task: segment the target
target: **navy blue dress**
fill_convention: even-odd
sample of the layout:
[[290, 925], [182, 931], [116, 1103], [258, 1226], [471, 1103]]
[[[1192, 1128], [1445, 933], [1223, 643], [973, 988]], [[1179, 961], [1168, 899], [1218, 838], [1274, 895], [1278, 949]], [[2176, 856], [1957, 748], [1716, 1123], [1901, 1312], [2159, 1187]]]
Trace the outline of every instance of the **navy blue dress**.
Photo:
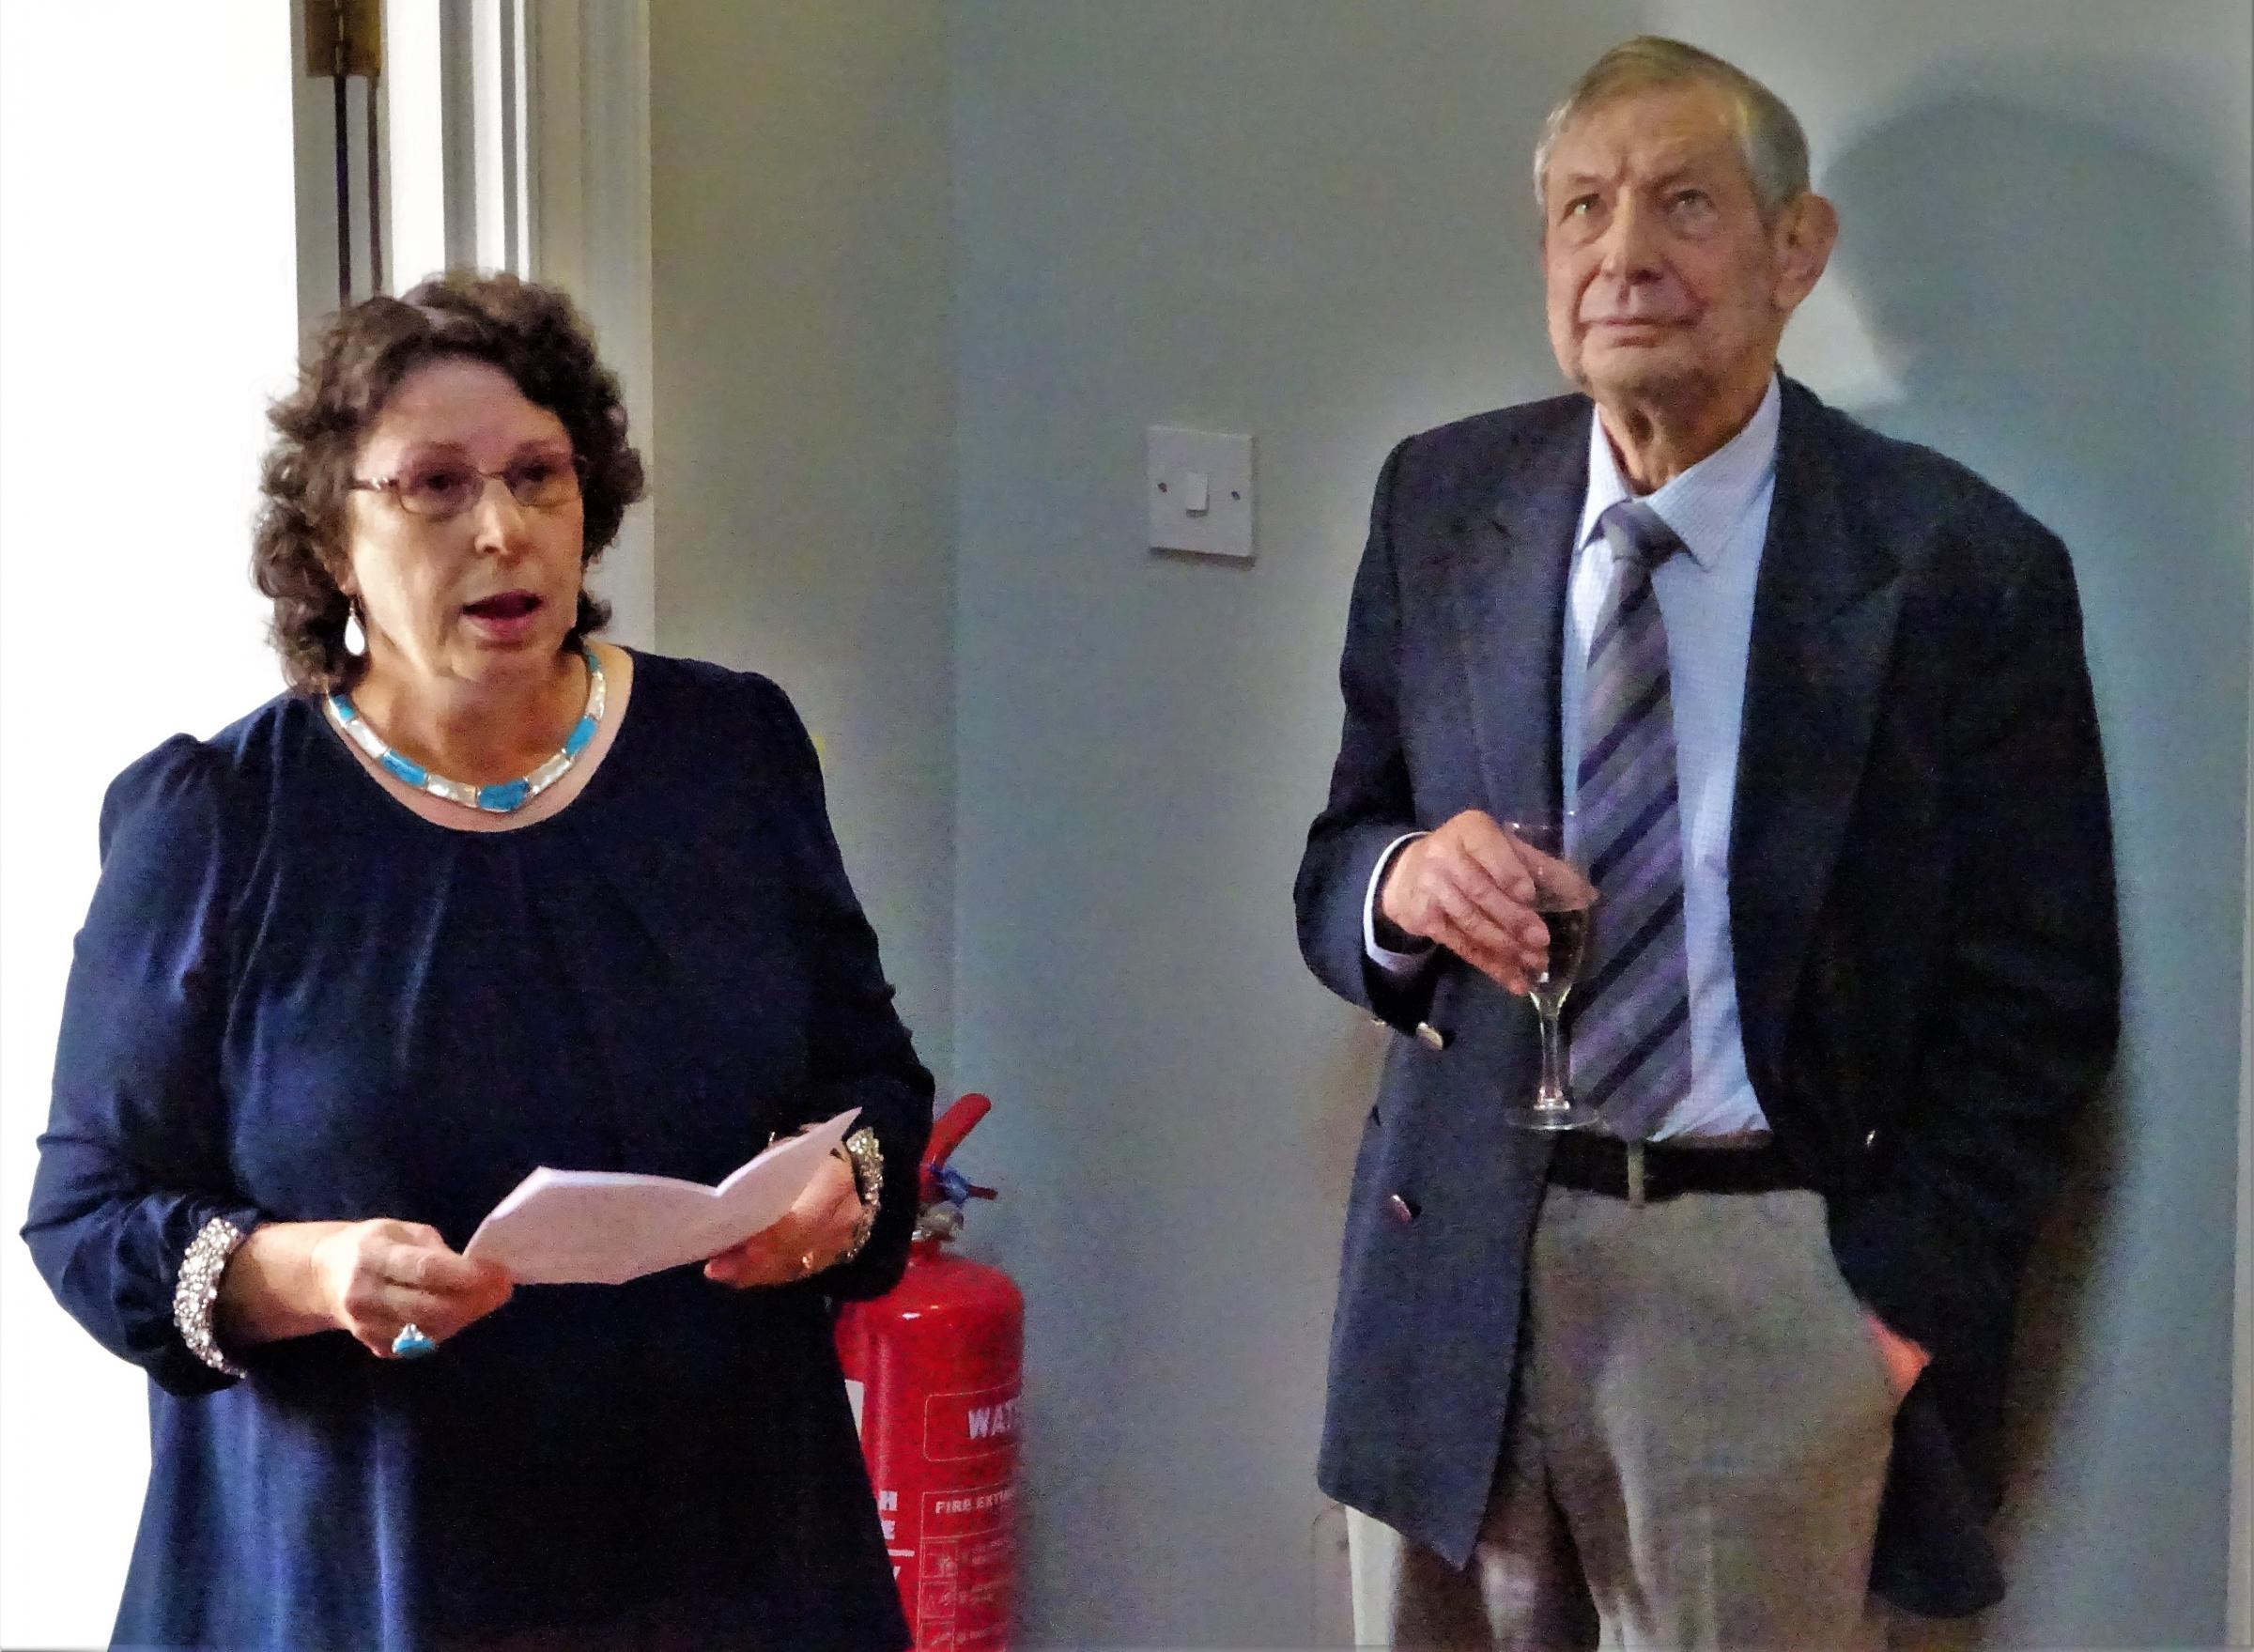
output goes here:
[[[903, 1648], [908, 1642], [831, 1342], [826, 1298], [880, 1292], [903, 1266], [933, 1081], [915, 1057], [829, 830], [815, 754], [785, 695], [765, 679], [692, 662], [642, 656], [610, 750], [578, 798], [544, 822], [492, 834], [435, 826], [381, 791], [304, 698], [277, 698], [208, 743], [176, 736], [116, 780], [101, 813], [102, 876], [76, 951], [26, 1237], [57, 1298], [99, 1340], [151, 1375], [151, 1479], [115, 1638], [118, 1646], [312, 1652], [473, 1647], [519, 1635], [546, 1646]], [[780, 1132], [854, 1104], [878, 1135], [888, 1171], [880, 1220], [861, 1258], [803, 1286], [736, 1292], [682, 1268], [623, 1287], [530, 1287], [424, 1362], [378, 1361], [340, 1331], [232, 1351], [251, 1375], [236, 1382], [196, 1361], [174, 1329], [171, 1300], [183, 1249], [205, 1223], [389, 1217], [431, 1223], [458, 1249], [488, 1209], [536, 1164], [717, 1180]]]

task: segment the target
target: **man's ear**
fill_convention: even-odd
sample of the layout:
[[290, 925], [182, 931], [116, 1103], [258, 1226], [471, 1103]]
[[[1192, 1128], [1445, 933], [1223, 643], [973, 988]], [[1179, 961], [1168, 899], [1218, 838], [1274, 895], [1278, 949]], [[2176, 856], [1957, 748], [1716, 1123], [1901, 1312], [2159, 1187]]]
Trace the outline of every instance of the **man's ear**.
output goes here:
[[1789, 315], [1811, 292], [1825, 270], [1838, 236], [1838, 213], [1827, 198], [1810, 192], [1803, 194], [1784, 208], [1771, 232], [1778, 257], [1772, 298], [1781, 312]]

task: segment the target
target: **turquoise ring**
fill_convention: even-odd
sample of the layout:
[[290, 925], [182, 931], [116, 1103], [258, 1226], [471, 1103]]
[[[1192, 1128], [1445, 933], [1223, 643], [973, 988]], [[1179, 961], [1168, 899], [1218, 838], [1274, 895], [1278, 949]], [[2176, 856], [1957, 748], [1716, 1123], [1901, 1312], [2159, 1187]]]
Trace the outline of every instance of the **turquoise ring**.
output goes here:
[[438, 1344], [411, 1321], [402, 1327], [391, 1344], [391, 1351], [395, 1358], [406, 1360], [417, 1359], [428, 1356], [437, 1351]]

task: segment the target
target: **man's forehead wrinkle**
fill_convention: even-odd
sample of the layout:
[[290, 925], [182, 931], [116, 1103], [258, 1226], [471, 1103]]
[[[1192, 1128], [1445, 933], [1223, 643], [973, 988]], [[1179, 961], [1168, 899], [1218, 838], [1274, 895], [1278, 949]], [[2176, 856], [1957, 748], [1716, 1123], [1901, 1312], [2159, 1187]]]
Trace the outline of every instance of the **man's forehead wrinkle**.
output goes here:
[[[1628, 133], [1614, 141], [1591, 144], [1587, 127], [1579, 123], [1561, 137], [1553, 176], [1558, 184], [1615, 182], [1624, 178], [1644, 184], [1735, 162], [1735, 144], [1726, 124], [1717, 121], [1699, 130]], [[1592, 122], [1602, 117], [1603, 110], [1588, 117]]]
[[1555, 180], [1561, 186], [1627, 182], [1655, 185], [1710, 171], [1718, 158], [1709, 154], [1655, 157], [1649, 160], [1631, 159], [1602, 168], [1582, 166], [1561, 170]]
[[1727, 130], [1716, 125], [1703, 130], [1629, 133], [1600, 147], [1601, 162], [1590, 159], [1578, 162], [1582, 168], [1601, 167], [1604, 171], [1616, 171], [1624, 167], [1646, 174], [1662, 170], [1682, 170], [1730, 154], [1734, 145]]

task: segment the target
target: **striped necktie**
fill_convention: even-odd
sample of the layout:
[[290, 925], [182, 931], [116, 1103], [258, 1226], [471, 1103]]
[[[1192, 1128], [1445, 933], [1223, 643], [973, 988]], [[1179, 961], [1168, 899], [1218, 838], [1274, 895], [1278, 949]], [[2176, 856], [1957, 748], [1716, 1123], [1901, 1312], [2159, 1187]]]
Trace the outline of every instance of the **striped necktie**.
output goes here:
[[1581, 985], [1574, 991], [1569, 1062], [1576, 1101], [1598, 1111], [1605, 1130], [1624, 1139], [1644, 1140], [1689, 1088], [1691, 1070], [1676, 764], [1666, 633], [1650, 574], [1683, 544], [1647, 504], [1625, 500], [1601, 514], [1598, 526], [1614, 552], [1614, 571], [1590, 644], [1583, 687], [1582, 743], [1576, 779], [1577, 834], [1598, 893]]

